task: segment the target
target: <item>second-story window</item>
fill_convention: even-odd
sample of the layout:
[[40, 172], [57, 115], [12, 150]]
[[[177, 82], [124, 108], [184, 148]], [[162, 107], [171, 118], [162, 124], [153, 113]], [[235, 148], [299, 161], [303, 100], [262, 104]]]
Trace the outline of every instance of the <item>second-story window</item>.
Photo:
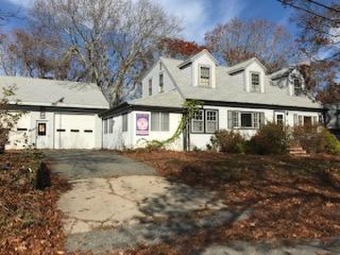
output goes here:
[[251, 73], [251, 91], [254, 92], [258, 92], [262, 91], [260, 89], [260, 74], [256, 73]]
[[152, 94], [152, 79], [150, 79], [148, 85], [148, 93], [150, 97]]
[[159, 77], [159, 91], [160, 93], [164, 92], [164, 78], [163, 74], [160, 74]]
[[210, 68], [208, 67], [201, 66], [200, 68], [200, 72], [199, 79], [200, 77], [199, 85], [202, 86], [209, 86], [210, 84]]
[[297, 96], [301, 95], [302, 91], [302, 87], [301, 80], [299, 79], [294, 79], [293, 83], [294, 89], [294, 95]]

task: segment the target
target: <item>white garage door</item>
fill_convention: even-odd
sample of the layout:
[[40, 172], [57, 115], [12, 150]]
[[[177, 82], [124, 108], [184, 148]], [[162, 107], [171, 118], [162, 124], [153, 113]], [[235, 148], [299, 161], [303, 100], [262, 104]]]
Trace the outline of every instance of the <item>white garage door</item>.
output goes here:
[[91, 149], [95, 147], [95, 115], [87, 115], [63, 113], [56, 113], [55, 116], [54, 139], [55, 149]]

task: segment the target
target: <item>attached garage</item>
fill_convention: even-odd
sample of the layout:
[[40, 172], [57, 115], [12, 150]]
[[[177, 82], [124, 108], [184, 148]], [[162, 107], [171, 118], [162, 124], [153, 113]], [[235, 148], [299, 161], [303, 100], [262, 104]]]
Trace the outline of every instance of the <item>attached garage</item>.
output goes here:
[[64, 81], [37, 79], [17, 77], [0, 76], [0, 88], [15, 87], [15, 95], [10, 100], [10, 105], [13, 111], [25, 113], [23, 115], [11, 132], [9, 142], [6, 146], [7, 149], [20, 149], [30, 147], [34, 147], [40, 149], [100, 149], [102, 146], [102, 121], [98, 114], [110, 107], [104, 96], [96, 84]]
[[64, 113], [55, 113], [55, 134], [54, 141], [56, 149], [89, 149], [96, 148], [95, 139], [95, 132], [100, 132], [100, 130], [97, 131], [95, 126], [96, 120], [96, 115], [87, 115]]

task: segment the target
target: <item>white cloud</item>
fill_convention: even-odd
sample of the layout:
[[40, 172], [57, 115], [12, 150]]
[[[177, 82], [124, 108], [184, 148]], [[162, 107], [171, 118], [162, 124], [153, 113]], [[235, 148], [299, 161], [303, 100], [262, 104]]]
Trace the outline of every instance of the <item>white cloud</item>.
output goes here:
[[223, 23], [239, 15], [243, 11], [244, 7], [244, 2], [237, 0], [216, 0], [212, 1], [202, 0], [152, 0], [158, 3], [163, 7], [165, 11], [180, 18], [182, 22], [182, 26], [184, 27], [183, 36], [186, 40], [192, 41], [203, 42], [204, 36], [208, 29], [210, 29], [218, 23]]

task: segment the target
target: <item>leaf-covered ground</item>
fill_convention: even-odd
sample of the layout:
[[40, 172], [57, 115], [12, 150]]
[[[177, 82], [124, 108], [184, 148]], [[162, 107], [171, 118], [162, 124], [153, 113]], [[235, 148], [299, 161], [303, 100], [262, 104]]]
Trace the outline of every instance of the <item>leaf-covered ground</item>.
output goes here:
[[[229, 207], [241, 213], [246, 211], [251, 217], [210, 231], [204, 230], [185, 236], [174, 243], [167, 243], [125, 251], [113, 251], [109, 254], [133, 254], [137, 255], [166, 254], [190, 254], [191, 249], [207, 246], [212, 243], [224, 243], [231, 240], [240, 240], [280, 242], [286, 240], [293, 240], [297, 242], [307, 239], [326, 239], [340, 235], [340, 157], [318, 156], [307, 158], [296, 158], [285, 156], [226, 155], [217, 153], [195, 152], [185, 153], [181, 152], [159, 151], [150, 152], [141, 150], [123, 153], [128, 156], [144, 162], [156, 168], [159, 174], [177, 182], [181, 182], [202, 189], [216, 190], [218, 198], [223, 199]], [[40, 159], [35, 154], [25, 153], [8, 153], [0, 156], [0, 254], [68, 254], [65, 250], [65, 236], [62, 231], [61, 214], [57, 209], [56, 203], [61, 193], [70, 188], [66, 181], [52, 174], [52, 186], [43, 191], [35, 189], [32, 184], [34, 173], [33, 169], [37, 169]], [[8, 167], [12, 170], [1, 170]]]
[[248, 213], [250, 217], [227, 226], [222, 227], [213, 231], [204, 231], [183, 237], [180, 243], [176, 242], [176, 247], [186, 247], [185, 250], [171, 248], [173, 244], [166, 244], [140, 249], [137, 254], [154, 254], [161, 250], [170, 254], [190, 254], [190, 247], [197, 247], [211, 243], [222, 243], [228, 240], [272, 241], [278, 243], [285, 240], [301, 241], [311, 239], [325, 239], [340, 236], [340, 158], [323, 155], [313, 156], [309, 158], [296, 158], [288, 156], [229, 155], [216, 153], [198, 152], [184, 153], [180, 152], [158, 151], [146, 152], [141, 150], [124, 153], [129, 157], [139, 160], [151, 165], [157, 169], [160, 175], [167, 177], [172, 180], [185, 183], [189, 185], [216, 191], [218, 192], [218, 197], [224, 200], [227, 205], [241, 213]]
[[19, 152], [8, 152], [0, 156], [0, 249], [0, 254], [14, 255], [27, 254], [35, 255], [46, 254], [64, 254], [64, 243], [65, 237], [62, 230], [61, 219], [61, 214], [55, 206], [61, 192], [67, 190], [68, 186], [65, 180], [60, 179], [56, 176], [52, 176], [52, 186], [43, 191], [35, 188], [35, 177], [40, 161], [39, 154], [35, 153]]

